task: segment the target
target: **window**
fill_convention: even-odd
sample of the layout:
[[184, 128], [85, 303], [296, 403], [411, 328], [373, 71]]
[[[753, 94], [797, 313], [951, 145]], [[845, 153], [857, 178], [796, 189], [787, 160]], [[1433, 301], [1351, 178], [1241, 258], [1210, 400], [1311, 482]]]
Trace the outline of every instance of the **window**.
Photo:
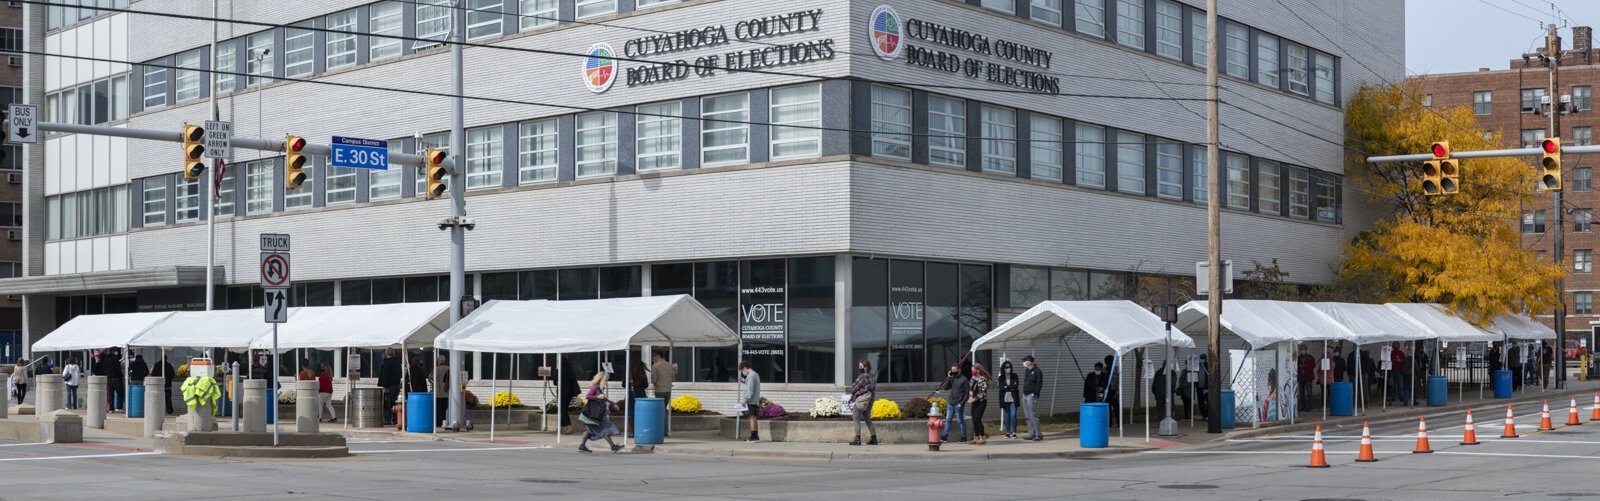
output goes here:
[[1334, 58], [1330, 55], [1319, 52], [1315, 56], [1314, 62], [1315, 94], [1315, 100], [1330, 104], [1336, 103], [1336, 87], [1334, 77]]
[[1279, 38], [1263, 33], [1257, 33], [1257, 60], [1256, 82], [1273, 87], [1278, 87], [1280, 82], [1279, 67]]
[[1593, 268], [1592, 253], [1591, 249], [1573, 250], [1573, 271], [1576, 273], [1591, 273]]
[[[638, 171], [666, 170], [681, 168], [681, 117], [681, 103], [673, 102], [638, 107], [636, 119], [637, 154], [636, 167]], [[552, 141], [551, 148], [555, 147]]]
[[577, 0], [575, 10], [576, 14], [576, 18], [581, 19], [609, 14], [616, 12], [617, 8], [617, 0]]
[[1577, 192], [1587, 192], [1592, 190], [1592, 172], [1590, 168], [1574, 168], [1569, 171], [1569, 175], [1572, 181], [1571, 190]]
[[246, 215], [269, 213], [273, 210], [273, 189], [275, 178], [275, 160], [270, 159], [247, 162], [244, 166], [246, 181]]
[[471, 189], [500, 187], [502, 183], [503, 167], [503, 130], [499, 125], [467, 130], [466, 188]]
[[1593, 292], [1574, 292], [1573, 303], [1573, 315], [1590, 315], [1594, 314], [1593, 297]]
[[285, 77], [295, 77], [309, 75], [314, 72], [315, 44], [315, 31], [311, 30], [313, 23], [305, 22], [285, 29]]
[[1225, 59], [1225, 65], [1223, 69], [1227, 75], [1248, 79], [1250, 75], [1249, 71], [1250, 59], [1249, 28], [1233, 22], [1222, 22], [1224, 39], [1222, 40]]
[[1168, 141], [1160, 141], [1156, 144], [1157, 190], [1157, 195], [1162, 198], [1181, 199], [1183, 191], [1182, 184], [1182, 174], [1183, 157], [1181, 144]]
[[1297, 218], [1310, 218], [1310, 193], [1308, 172], [1304, 168], [1292, 167], [1288, 169], [1289, 203], [1289, 216]]
[[214, 69], [218, 72], [215, 76], [216, 80], [216, 92], [220, 93], [234, 91], [236, 79], [234, 74], [237, 70], [236, 62], [237, 44], [230, 42], [217, 44], [217, 54]]
[[982, 167], [984, 171], [1007, 174], [1016, 174], [1016, 118], [1013, 110], [985, 105], [981, 107], [982, 129]]
[[1573, 127], [1573, 143], [1576, 145], [1592, 145], [1592, 127], [1584, 127]]
[[1144, 138], [1141, 134], [1119, 131], [1116, 135], [1118, 190], [1126, 193], [1141, 194], [1145, 193], [1145, 184], [1146, 180], [1145, 171], [1145, 157]]
[[327, 185], [325, 205], [331, 205], [354, 202], [356, 200], [357, 176], [361, 169], [338, 167], [333, 167], [329, 165], [327, 173], [326, 181]]
[[1191, 63], [1204, 68], [1208, 64], [1207, 41], [1207, 17], [1205, 13], [1197, 10], [1192, 10], [1190, 14], [1191, 36], [1190, 42], [1191, 46], [1190, 53]]
[[495, 36], [502, 34], [502, 14], [503, 0], [467, 0], [467, 36], [468, 40], [480, 39]]
[[[0, 52], [18, 53], [24, 51], [23, 30], [19, 28], [0, 28]], [[21, 6], [17, 4], [13, 4], [14, 7]]]
[[1575, 209], [1571, 211], [1573, 222], [1573, 232], [1590, 232], [1592, 225], [1592, 209]]
[[1341, 187], [1341, 179], [1335, 175], [1327, 174], [1318, 174], [1317, 179], [1317, 184], [1315, 192], [1316, 214], [1317, 221], [1338, 223], [1343, 221], [1337, 204], [1339, 191]]
[[235, 216], [235, 199], [236, 187], [235, 183], [238, 177], [236, 167], [225, 166], [216, 192], [216, 201], [214, 205], [214, 212], [218, 217]]
[[[415, 16], [415, 38], [443, 41], [449, 36], [451, 0], [417, 0]], [[421, 39], [413, 43], [413, 50], [438, 44]]]
[[1042, 114], [1031, 114], [1030, 119], [1030, 176], [1035, 179], [1045, 179], [1055, 181], [1061, 181], [1064, 157], [1064, 133], [1062, 120]]
[[[378, 200], [398, 198], [402, 195], [401, 185], [403, 181], [404, 166], [389, 164], [387, 170], [379, 171], [371, 171], [369, 177], [369, 200]], [[388, 147], [388, 151], [391, 158], [395, 155], [404, 153], [404, 140], [391, 140]]]
[[652, 7], [650, 6], [661, 5], [678, 1], [679, 0], [639, 0], [637, 3], [639, 8]]
[[1538, 113], [1542, 107], [1542, 103], [1546, 93], [1544, 88], [1534, 88], [1530, 89], [1521, 89], [1521, 112], [1528, 113]]
[[1105, 162], [1106, 142], [1105, 130], [1101, 127], [1079, 123], [1076, 127], [1075, 149], [1076, 169], [1077, 173], [1076, 181], [1079, 186], [1103, 188], [1106, 182], [1106, 166]]
[[328, 30], [326, 37], [326, 69], [331, 70], [355, 64], [357, 60], [356, 54], [357, 48], [356, 34], [357, 26], [356, 11], [352, 10], [333, 14], [328, 16], [326, 22]]
[[1287, 66], [1284, 70], [1288, 83], [1288, 91], [1302, 95], [1309, 95], [1307, 70], [1310, 56], [1308, 47], [1287, 42]]
[[1281, 210], [1281, 178], [1279, 172], [1279, 167], [1277, 163], [1261, 159], [1258, 164], [1257, 184], [1259, 213], [1278, 214]]
[[872, 104], [871, 108], [872, 156], [911, 160], [911, 103], [912, 93], [908, 90], [884, 86], [874, 85], [871, 92]]
[[1037, 20], [1058, 26], [1062, 24], [1063, 19], [1062, 12], [1062, 0], [1031, 0], [1031, 18]]
[[928, 95], [929, 145], [929, 160], [931, 164], [965, 168], [966, 162], [965, 148], [966, 144], [966, 109], [964, 100]]
[[400, 3], [393, 1], [374, 4], [370, 8], [369, 60], [374, 61], [400, 55], [401, 51], [401, 40], [393, 37], [403, 36], [403, 7]]
[[175, 208], [176, 222], [185, 222], [198, 220], [200, 216], [200, 180], [186, 180], [179, 177], [176, 181]]
[[[201, 54], [200, 50], [196, 49], [177, 55], [175, 64], [179, 69], [175, 71], [176, 75], [175, 84], [175, 100], [180, 102], [201, 97], [201, 81], [199, 69], [202, 67]], [[105, 120], [98, 120], [93, 123], [101, 123]]]
[[1425, 108], [1431, 109], [1433, 105], [1433, 94], [1427, 94], [1423, 97], [1421, 105]]
[[519, 12], [521, 16], [520, 29], [524, 31], [545, 26], [551, 26], [557, 24], [559, 0], [520, 0], [519, 7]]
[[315, 170], [326, 161], [317, 157], [309, 156], [303, 170], [306, 176], [305, 180], [298, 189], [285, 189], [284, 200], [284, 210], [291, 210], [301, 208], [309, 208], [313, 206], [316, 178]]
[[[157, 67], [144, 67], [144, 81], [143, 108], [148, 109], [167, 105], [166, 84], [166, 69]], [[75, 93], [68, 93], [63, 96], [69, 110], [63, 117], [70, 119], [75, 119], [77, 114], [76, 97]]]
[[165, 177], [145, 178], [142, 183], [143, 203], [143, 226], [149, 226], [161, 225], [166, 223], [166, 214], [167, 194]]
[[617, 118], [615, 113], [607, 112], [594, 112], [578, 115], [575, 120], [576, 128], [576, 173], [578, 178], [612, 175], [616, 170], [617, 144]]
[[1145, 48], [1145, 15], [1144, 0], [1115, 0], [1117, 4], [1117, 42], [1121, 44], [1141, 50]]
[[749, 97], [747, 92], [704, 98], [702, 102], [703, 131], [702, 146], [702, 163], [707, 166], [721, 164], [748, 162]]
[[1574, 110], [1590, 110], [1592, 107], [1592, 87], [1587, 85], [1582, 86], [1573, 86], [1571, 96], [1571, 105]]
[[273, 35], [271, 31], [250, 35], [247, 39], [248, 52], [247, 50], [246, 73], [250, 75], [247, 81], [247, 86], [255, 86], [264, 83], [266, 78], [270, 78], [274, 75], [273, 63], [273, 55], [270, 50], [274, 44]]
[[1190, 164], [1191, 190], [1191, 197], [1193, 202], [1202, 203], [1207, 202], [1209, 193], [1208, 172], [1207, 155], [1202, 147], [1194, 150]]
[[1011, 0], [981, 0], [980, 5], [985, 8], [1001, 11], [1010, 14], [1015, 14], [1015, 3]]
[[1522, 233], [1544, 233], [1546, 229], [1546, 210], [1536, 210], [1534, 211], [1522, 211]]
[[1227, 196], [1226, 203], [1227, 207], [1237, 209], [1249, 209], [1250, 199], [1249, 167], [1247, 158], [1241, 155], [1227, 154], [1224, 158], [1226, 170]]
[[555, 118], [523, 122], [519, 124], [519, 165], [519, 182], [524, 184], [540, 182], [553, 181], [557, 179], [559, 154], [558, 126]]
[[1075, 0], [1075, 15], [1077, 31], [1086, 34], [1098, 37], [1105, 37], [1105, 0]]
[[[809, 84], [775, 89], [771, 90], [771, 104], [770, 117], [774, 126], [771, 131], [770, 157], [774, 160], [819, 156], [821, 152], [820, 147], [821, 105], [820, 84]], [[783, 127], [785, 125], [799, 127]]]
[[1490, 115], [1492, 112], [1492, 91], [1476, 91], [1473, 93], [1474, 111], [1475, 115]]
[[1541, 143], [1545, 136], [1545, 129], [1525, 129], [1521, 131], [1522, 142], [1524, 148], [1532, 148], [1537, 146]]
[[1179, 60], [1183, 59], [1182, 42], [1182, 29], [1183, 10], [1182, 6], [1173, 0], [1156, 0], [1156, 51], [1158, 55]]

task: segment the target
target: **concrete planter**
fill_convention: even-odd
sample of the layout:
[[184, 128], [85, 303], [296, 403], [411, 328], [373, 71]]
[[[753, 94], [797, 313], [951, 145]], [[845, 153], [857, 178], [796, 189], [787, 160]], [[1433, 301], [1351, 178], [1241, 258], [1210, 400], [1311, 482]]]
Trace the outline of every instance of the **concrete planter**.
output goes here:
[[[826, 421], [759, 420], [756, 427], [763, 441], [817, 443], [844, 443], [855, 439], [855, 426], [850, 420]], [[880, 443], [926, 444], [928, 436], [927, 420], [874, 421]], [[720, 421], [720, 436], [731, 439], [745, 439], [748, 435], [748, 420], [723, 417]], [[867, 429], [863, 425], [863, 442], [869, 438]]]
[[[709, 415], [673, 415], [671, 419], [671, 431], [711, 431], [720, 429], [720, 423], [724, 418], [723, 416]], [[546, 414], [539, 412], [533, 415], [527, 423], [529, 429], [541, 431], [553, 431], [558, 428], [559, 414]], [[611, 420], [621, 429], [624, 423], [622, 415], [613, 415]], [[576, 415], [574, 414], [574, 424], [581, 426], [581, 423], [576, 422]]]

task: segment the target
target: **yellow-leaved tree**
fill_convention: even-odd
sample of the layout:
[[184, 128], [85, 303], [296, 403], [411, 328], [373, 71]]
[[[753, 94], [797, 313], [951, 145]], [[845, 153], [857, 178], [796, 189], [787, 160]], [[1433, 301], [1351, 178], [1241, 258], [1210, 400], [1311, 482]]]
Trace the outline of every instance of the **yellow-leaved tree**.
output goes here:
[[1416, 88], [1389, 85], [1362, 87], [1348, 103], [1346, 120], [1349, 181], [1366, 191], [1371, 202], [1394, 207], [1394, 213], [1346, 245], [1339, 269], [1340, 281], [1334, 288], [1382, 301], [1442, 303], [1480, 326], [1506, 312], [1547, 310], [1557, 297], [1554, 282], [1565, 270], [1521, 246], [1517, 225], [1522, 205], [1533, 201], [1534, 167], [1522, 158], [1462, 159], [1460, 193], [1446, 196], [1424, 196], [1421, 189], [1421, 162], [1367, 164], [1364, 156], [1427, 152], [1434, 141], [1447, 140], [1453, 151], [1498, 149], [1498, 138], [1486, 139], [1474, 122], [1473, 110], [1463, 107], [1430, 111], [1410, 96], [1422, 95]]

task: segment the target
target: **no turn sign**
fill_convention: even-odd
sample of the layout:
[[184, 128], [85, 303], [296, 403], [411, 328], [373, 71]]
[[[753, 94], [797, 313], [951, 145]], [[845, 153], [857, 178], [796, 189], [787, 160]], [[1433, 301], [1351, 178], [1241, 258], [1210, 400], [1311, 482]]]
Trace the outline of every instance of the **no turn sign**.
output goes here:
[[286, 288], [291, 285], [290, 256], [289, 252], [261, 252], [261, 288]]

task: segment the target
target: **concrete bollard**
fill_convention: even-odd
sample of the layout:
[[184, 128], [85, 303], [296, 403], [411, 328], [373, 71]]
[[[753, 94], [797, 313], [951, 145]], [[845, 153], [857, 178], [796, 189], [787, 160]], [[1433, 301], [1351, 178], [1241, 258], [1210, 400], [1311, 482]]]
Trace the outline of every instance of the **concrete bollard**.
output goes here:
[[86, 416], [85, 423], [86, 427], [96, 429], [104, 429], [107, 410], [107, 394], [108, 376], [88, 376], [87, 380], [86, 409]]
[[185, 422], [187, 431], [208, 432], [217, 431], [218, 427], [217, 423], [213, 414], [213, 407], [209, 404], [202, 404], [191, 409], [184, 420]]
[[303, 433], [319, 433], [320, 414], [318, 392], [318, 382], [314, 380], [296, 381], [295, 385], [296, 399], [296, 431]]
[[242, 427], [244, 432], [262, 433], [266, 431], [267, 396], [266, 392], [268, 381], [260, 379], [250, 379], [243, 382], [243, 418]]
[[143, 382], [145, 390], [144, 397], [144, 437], [153, 437], [162, 430], [165, 420], [165, 404], [164, 377], [146, 377]]
[[35, 415], [42, 416], [64, 408], [65, 387], [61, 375], [57, 374], [40, 374], [35, 377], [37, 388], [36, 405]]
[[58, 410], [53, 412], [39, 415], [38, 428], [41, 441], [48, 443], [83, 443], [83, 419], [76, 414], [66, 410]]

